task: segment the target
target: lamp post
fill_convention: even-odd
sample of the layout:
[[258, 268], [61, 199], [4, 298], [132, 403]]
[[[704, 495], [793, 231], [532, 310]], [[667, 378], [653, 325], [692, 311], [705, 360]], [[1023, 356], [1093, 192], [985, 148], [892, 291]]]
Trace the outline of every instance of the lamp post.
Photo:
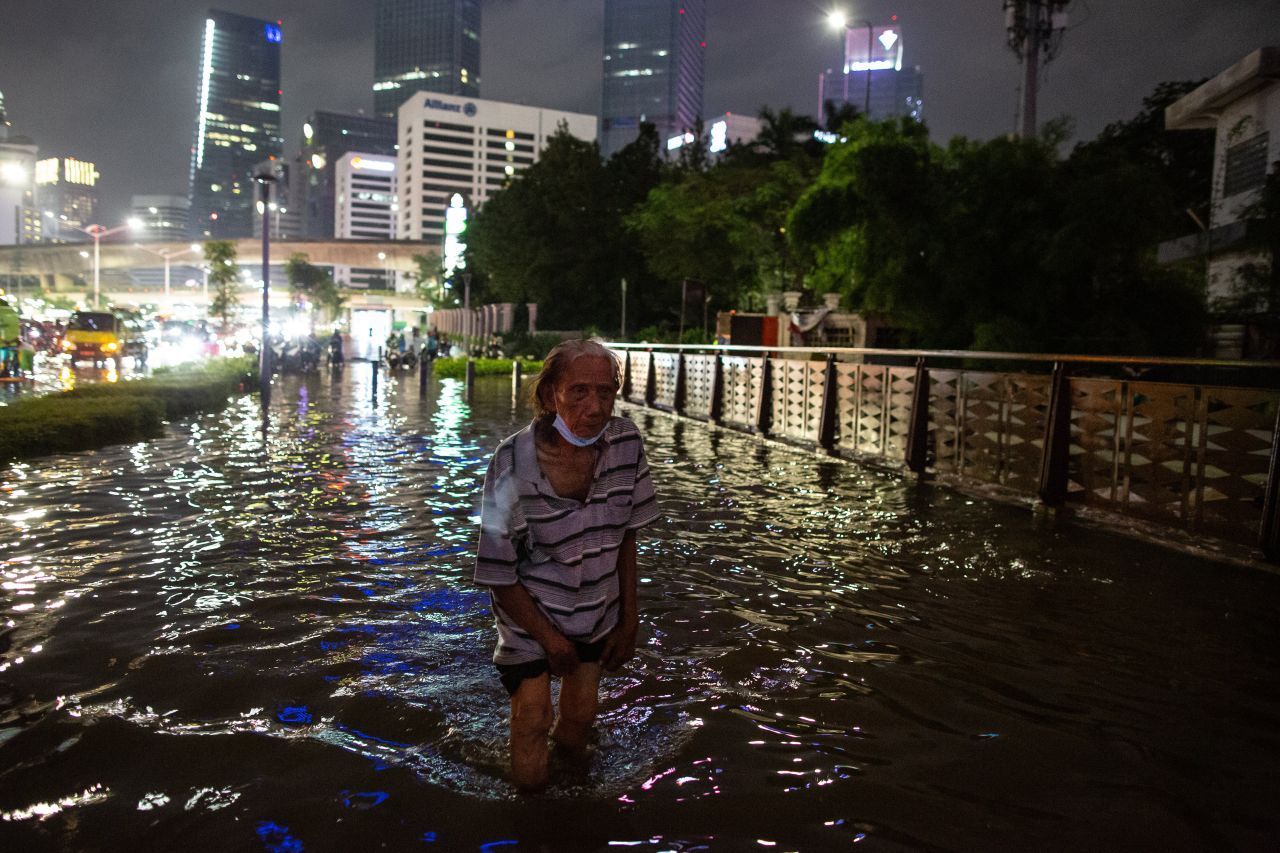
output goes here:
[[165, 249], [161, 250], [151, 249], [136, 243], [135, 248], [156, 256], [161, 257], [164, 261], [164, 294], [167, 299], [171, 293], [171, 259], [189, 253], [197, 253], [201, 251], [201, 245], [194, 243], [187, 248], [176, 250]]
[[94, 264], [93, 285], [93, 306], [96, 311], [100, 306], [100, 241], [104, 238], [128, 230], [141, 230], [144, 226], [142, 220], [135, 217], [130, 217], [125, 224], [111, 228], [96, 224], [81, 227], [67, 224], [67, 226], [86, 234], [93, 238], [94, 244], [93, 258]]
[[867, 30], [867, 48], [865, 78], [864, 113], [865, 118], [870, 119], [871, 80], [874, 30], [872, 23], [866, 19], [849, 19], [842, 10], [833, 10], [828, 17], [828, 22], [832, 28], [842, 33], [842, 51], [845, 55], [845, 60], [843, 65], [844, 79], [844, 100], [848, 102], [848, 76], [851, 70], [847, 51], [848, 31], [852, 22], [864, 26]]
[[261, 318], [260, 375], [260, 389], [262, 402], [265, 410], [270, 394], [269, 305], [269, 264], [270, 222], [268, 212], [271, 185], [275, 182], [276, 178], [271, 166], [265, 165], [255, 170], [254, 178], [259, 186], [260, 197], [258, 204], [262, 217], [262, 295]]

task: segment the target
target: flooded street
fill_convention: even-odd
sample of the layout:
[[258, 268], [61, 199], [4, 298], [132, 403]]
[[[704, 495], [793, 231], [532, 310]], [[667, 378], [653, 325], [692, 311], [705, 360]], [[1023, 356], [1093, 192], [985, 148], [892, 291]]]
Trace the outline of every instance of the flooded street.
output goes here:
[[278, 378], [266, 431], [256, 399], [238, 399], [225, 412], [174, 425], [164, 440], [14, 464], [0, 474], [3, 513], [0, 691], [0, 850], [646, 850], [880, 850], [1273, 849], [1280, 839], [1280, 667], [1280, 576], [1209, 562], [1096, 530], [1038, 525], [1026, 511], [626, 406], [645, 438], [664, 517], [640, 535], [641, 646], [636, 660], [604, 683], [598, 754], [587, 774], [564, 772], [546, 797], [518, 798], [505, 780], [506, 695], [489, 661], [494, 640], [486, 593], [470, 583], [481, 480], [492, 448], [529, 418], [505, 379], [481, 379], [469, 404], [458, 381], [433, 379], [422, 397], [414, 375], [370, 389], [369, 365], [353, 363], [339, 377]]

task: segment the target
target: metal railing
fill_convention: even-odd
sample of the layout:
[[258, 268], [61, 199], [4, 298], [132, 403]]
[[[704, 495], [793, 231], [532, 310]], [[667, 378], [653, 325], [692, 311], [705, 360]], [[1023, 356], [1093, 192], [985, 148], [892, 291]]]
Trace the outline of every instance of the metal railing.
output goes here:
[[994, 485], [1053, 507], [1082, 506], [1263, 550], [1268, 560], [1280, 563], [1280, 362], [1022, 353], [798, 347], [782, 348], [610, 344], [625, 359], [623, 397], [631, 402], [749, 432], [819, 448], [831, 454], [870, 459], [965, 482]]

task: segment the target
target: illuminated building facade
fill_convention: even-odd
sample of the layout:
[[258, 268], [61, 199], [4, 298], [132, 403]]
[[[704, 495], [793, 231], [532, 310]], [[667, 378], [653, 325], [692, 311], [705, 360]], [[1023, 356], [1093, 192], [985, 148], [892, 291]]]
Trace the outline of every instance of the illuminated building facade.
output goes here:
[[40, 242], [43, 233], [41, 213], [35, 203], [35, 174], [38, 148], [29, 138], [12, 134], [7, 125], [0, 121], [0, 172], [0, 246]]
[[[334, 166], [336, 187], [335, 236], [340, 239], [389, 240], [396, 236], [397, 158], [362, 152], [349, 152], [341, 157]], [[341, 286], [366, 289], [391, 287], [391, 278], [384, 269], [336, 266], [333, 277]]]
[[99, 199], [97, 184], [100, 177], [95, 164], [67, 156], [40, 159], [35, 166], [36, 204], [45, 216], [44, 231], [46, 242], [76, 242], [89, 239], [80, 229], [97, 222]]
[[161, 195], [133, 195], [131, 202], [131, 217], [137, 219], [143, 223], [142, 233], [148, 241], [165, 241], [176, 242], [185, 240], [189, 232], [189, 222], [190, 200], [183, 196]]
[[396, 119], [318, 111], [311, 114], [304, 124], [297, 170], [300, 174], [302, 186], [294, 202], [301, 206], [303, 234], [312, 239], [329, 239], [335, 236], [336, 163], [345, 155], [352, 152], [394, 157], [396, 141]]
[[657, 128], [659, 138], [664, 140], [691, 130], [702, 115], [706, 42], [706, 0], [605, 0], [601, 145], [604, 156], [609, 156], [636, 139], [641, 122], [652, 122]]
[[400, 105], [420, 91], [478, 98], [480, 93], [480, 42], [481, 0], [378, 0], [376, 5], [374, 91], [375, 114], [393, 119]]
[[[759, 134], [763, 127], [763, 121], [756, 117], [731, 113], [726, 113], [704, 122], [704, 136], [709, 156], [714, 160], [722, 156], [731, 146], [751, 143]], [[665, 143], [666, 156], [676, 156], [681, 148], [696, 141], [692, 132], [686, 132], [668, 138]]]
[[283, 145], [280, 126], [280, 62], [282, 34], [281, 23], [212, 10], [205, 21], [198, 90], [198, 109], [190, 172], [190, 233], [197, 238], [238, 238], [252, 235], [255, 192], [252, 171], [256, 163], [281, 156]]
[[843, 67], [838, 70], [829, 70], [819, 76], [819, 116], [825, 116], [828, 102], [837, 107], [847, 103], [874, 120], [902, 117], [923, 121], [923, 75], [918, 67], [903, 66], [903, 39], [901, 26], [894, 25], [849, 27], [845, 33], [845, 57]]
[[443, 245], [447, 209], [455, 193], [461, 195], [467, 208], [476, 208], [513, 177], [534, 163], [561, 121], [573, 136], [589, 141], [596, 139], [597, 117], [494, 101], [420, 93], [399, 108], [398, 126], [399, 217], [396, 232], [399, 239], [438, 241]]

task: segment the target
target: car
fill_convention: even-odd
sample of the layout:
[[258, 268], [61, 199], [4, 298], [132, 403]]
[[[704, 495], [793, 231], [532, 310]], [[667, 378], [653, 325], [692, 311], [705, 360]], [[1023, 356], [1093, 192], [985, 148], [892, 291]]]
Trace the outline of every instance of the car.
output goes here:
[[125, 333], [123, 323], [114, 313], [98, 311], [77, 311], [71, 316], [62, 343], [62, 351], [69, 355], [73, 363], [80, 360], [92, 360], [96, 366], [101, 366], [108, 360], [114, 361], [117, 372], [121, 367], [124, 354]]

